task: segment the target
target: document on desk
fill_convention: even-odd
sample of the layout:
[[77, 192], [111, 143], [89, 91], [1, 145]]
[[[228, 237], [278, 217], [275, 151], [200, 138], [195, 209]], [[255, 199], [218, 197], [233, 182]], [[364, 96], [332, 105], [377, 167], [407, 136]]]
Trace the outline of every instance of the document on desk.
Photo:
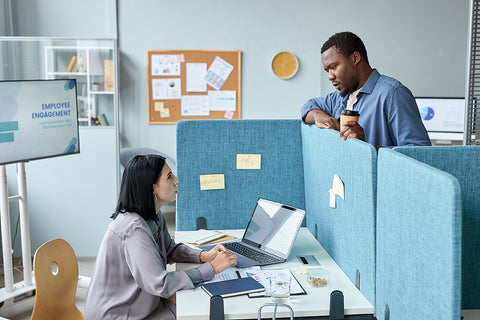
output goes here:
[[246, 275], [252, 277], [265, 287], [265, 291], [261, 292], [251, 293], [248, 294], [249, 297], [261, 297], [270, 296], [271, 292], [270, 287], [270, 282], [269, 278], [273, 276], [280, 275], [280, 274], [289, 275], [291, 279], [290, 290], [290, 295], [297, 295], [306, 294], [306, 292], [296, 279], [291, 273], [288, 269], [267, 269], [263, 270], [254, 270], [246, 272]]
[[285, 274], [290, 276], [291, 280], [291, 288], [290, 286], [291, 295], [297, 295], [306, 294], [306, 292], [296, 279], [288, 269], [270, 269], [262, 270], [260, 266], [254, 266], [252, 267], [241, 268], [235, 267], [230, 267], [220, 273], [215, 275], [213, 279], [203, 283], [210, 283], [246, 277], [252, 277], [265, 287], [265, 291], [260, 292], [250, 293], [247, 295], [251, 298], [256, 297], [261, 297], [270, 296], [270, 284], [269, 277], [280, 274]]
[[210, 283], [227, 280], [235, 279], [250, 276], [247, 274], [259, 271], [262, 269], [258, 266], [254, 266], [252, 267], [243, 268], [235, 267], [230, 267], [223, 271], [223, 272], [216, 274], [212, 280], [205, 282], [206, 283]]

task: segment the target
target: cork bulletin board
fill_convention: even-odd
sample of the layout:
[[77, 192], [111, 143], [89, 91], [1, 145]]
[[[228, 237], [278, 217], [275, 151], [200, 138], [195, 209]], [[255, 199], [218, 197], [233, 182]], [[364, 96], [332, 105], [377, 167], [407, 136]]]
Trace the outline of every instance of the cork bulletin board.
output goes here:
[[147, 67], [148, 77], [148, 124], [174, 124], [181, 119], [241, 119], [241, 51], [182, 50], [149, 50]]

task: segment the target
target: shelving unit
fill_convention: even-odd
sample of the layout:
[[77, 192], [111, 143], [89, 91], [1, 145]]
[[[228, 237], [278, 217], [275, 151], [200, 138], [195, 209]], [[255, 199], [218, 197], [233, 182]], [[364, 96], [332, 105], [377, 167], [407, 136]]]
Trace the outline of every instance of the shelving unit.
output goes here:
[[[118, 52], [116, 39], [29, 37], [0, 37], [1, 66], [0, 73], [0, 80], [77, 79], [78, 104], [83, 115], [79, 122], [79, 131], [80, 153], [72, 156], [46, 159], [3, 166], [0, 170], [0, 213], [2, 219], [2, 236], [10, 238], [10, 217], [16, 217], [20, 223], [20, 237], [11, 241], [3, 240], [1, 249], [4, 261], [4, 271], [5, 287], [0, 288], [0, 311], [34, 295], [35, 287], [32, 275], [31, 256], [45, 241], [53, 236], [67, 240], [72, 246], [78, 256], [92, 256], [97, 250], [106, 226], [109, 222], [107, 213], [111, 211], [111, 204], [117, 201], [119, 178], [118, 85]], [[14, 284], [11, 256], [23, 258], [24, 280]], [[66, 72], [72, 55], [79, 57], [82, 53], [85, 67], [75, 72]], [[112, 87], [105, 91], [105, 60], [111, 60]], [[98, 114], [104, 114], [109, 121], [109, 126], [95, 126], [90, 117]], [[78, 286], [88, 287], [87, 279], [83, 277]], [[55, 195], [45, 184], [45, 180], [55, 187]], [[17, 196], [8, 196], [16, 187], [19, 191]], [[27, 207], [26, 184], [30, 188]], [[10, 202], [18, 202], [18, 208], [9, 205]], [[93, 86], [95, 82], [99, 83], [100, 89]]]
[[[115, 94], [116, 64], [116, 60], [113, 47], [89, 46], [45, 46], [45, 74], [47, 79], [53, 79], [64, 78], [77, 80], [77, 87], [79, 118], [79, 124], [82, 126], [110, 126], [114, 125], [115, 117]], [[70, 66], [73, 57], [75, 57], [75, 62]], [[73, 67], [72, 71], [66, 71]]]

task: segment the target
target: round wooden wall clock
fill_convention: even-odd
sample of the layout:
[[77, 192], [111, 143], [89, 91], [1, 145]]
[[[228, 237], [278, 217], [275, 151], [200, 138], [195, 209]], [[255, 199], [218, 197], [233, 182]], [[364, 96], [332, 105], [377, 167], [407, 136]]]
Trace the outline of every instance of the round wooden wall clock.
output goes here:
[[297, 59], [295, 55], [289, 52], [283, 51], [276, 54], [272, 60], [272, 70], [276, 76], [282, 79], [288, 79], [294, 76], [298, 69], [299, 64]]

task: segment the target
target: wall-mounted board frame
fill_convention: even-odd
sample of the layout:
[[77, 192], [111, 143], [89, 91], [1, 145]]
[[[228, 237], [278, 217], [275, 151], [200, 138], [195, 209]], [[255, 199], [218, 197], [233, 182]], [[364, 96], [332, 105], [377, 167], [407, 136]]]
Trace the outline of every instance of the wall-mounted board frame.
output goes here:
[[241, 115], [241, 51], [186, 50], [149, 50], [147, 54], [148, 120], [148, 124], [173, 124], [183, 119], [240, 119]]

